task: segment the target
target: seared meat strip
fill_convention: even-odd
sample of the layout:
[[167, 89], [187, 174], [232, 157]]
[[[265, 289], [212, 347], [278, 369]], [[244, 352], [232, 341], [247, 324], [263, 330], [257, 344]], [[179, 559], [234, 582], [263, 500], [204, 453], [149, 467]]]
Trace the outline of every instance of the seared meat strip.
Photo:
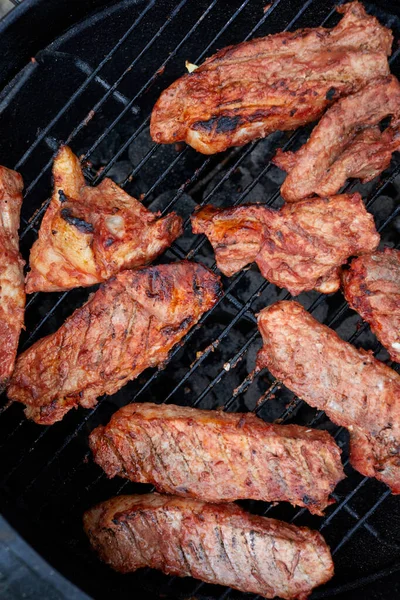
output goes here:
[[169, 247], [182, 232], [182, 219], [173, 212], [162, 218], [147, 209], [137, 200], [126, 193], [110, 179], [106, 178], [95, 188], [86, 185], [78, 158], [64, 145], [56, 156], [53, 167], [54, 192], [41, 224], [38, 240], [33, 245], [30, 255], [30, 269], [26, 281], [26, 293], [41, 291], [61, 291], [80, 286], [89, 286], [106, 280], [123, 269], [143, 266], [151, 262]]
[[200, 152], [210, 154], [222, 151], [231, 146], [239, 146], [277, 130], [293, 130], [302, 125], [316, 120], [333, 101], [356, 91], [375, 78], [389, 74], [387, 56], [391, 54], [392, 34], [373, 17], [367, 14], [360, 2], [351, 2], [336, 9], [345, 16], [333, 30], [320, 27], [276, 34], [228, 47], [216, 53], [192, 73], [184, 75], [163, 92], [153, 110], [150, 129], [153, 140], [162, 144], [184, 141]]
[[287, 288], [293, 296], [313, 288], [326, 294], [339, 290], [340, 282], [338, 268], [352, 255], [372, 251], [378, 246], [379, 238], [372, 216], [367, 212], [359, 193], [340, 195], [329, 198], [304, 201], [295, 205], [285, 205], [278, 211], [259, 205], [247, 205], [234, 208], [222, 209], [207, 206], [199, 211], [192, 219], [193, 233], [205, 233], [214, 248], [218, 268], [229, 277], [255, 260], [264, 278], [279, 286]]
[[[273, 161], [277, 166], [287, 171], [288, 175], [281, 188], [281, 195], [287, 202], [296, 202], [311, 195], [328, 196], [337, 193], [349, 178], [360, 178], [363, 183], [370, 181], [389, 166], [393, 151], [400, 149], [400, 84], [393, 75], [375, 80], [357, 93], [346, 98], [342, 98], [326, 112], [314, 129], [307, 143], [296, 153], [278, 151]], [[392, 125], [381, 133], [378, 124], [389, 115], [393, 115]]]
[[167, 359], [170, 350], [217, 300], [220, 289], [219, 278], [199, 264], [184, 261], [179, 263], [158, 266], [140, 270], [122, 272], [100, 287], [81, 308], [77, 309], [56, 332], [40, 340], [18, 357], [14, 374], [8, 389], [8, 398], [26, 404], [25, 414], [39, 424], [51, 424], [59, 420], [71, 409], [80, 405], [86, 408], [94, 406], [99, 395], [113, 394], [129, 381], [136, 378], [145, 368], [159, 366]]
[[333, 422], [347, 428], [350, 433], [351, 464], [363, 475], [376, 478], [386, 483], [395, 495], [400, 493], [400, 376], [393, 370], [374, 358], [371, 352], [360, 350], [339, 338], [334, 331], [318, 322], [297, 302], [281, 301], [261, 311], [258, 318], [258, 324], [264, 344], [258, 355], [257, 364], [259, 368], [267, 367], [272, 374], [307, 403], [324, 411]]
[[333, 575], [334, 567], [329, 549], [321, 535], [316, 531], [247, 513], [235, 504], [208, 504], [195, 500], [154, 494], [136, 496], [119, 496], [104, 502], [87, 511], [84, 516], [84, 527], [92, 545], [103, 560], [116, 570], [124, 573], [134, 571], [145, 566], [161, 570], [165, 573], [182, 577], [191, 576], [209, 583], [221, 584], [246, 592], [252, 592], [267, 598], [278, 596], [287, 600], [294, 599], [305, 600], [314, 588], [328, 581]]
[[23, 269], [24, 263], [19, 252], [19, 242], [18, 233], [20, 222], [20, 212], [22, 201], [23, 180], [20, 174], [0, 165], [0, 393], [4, 390], [13, 371], [21, 329], [24, 322], [25, 297]]
[[400, 363], [400, 250], [385, 248], [383, 251], [357, 258], [353, 260], [348, 271], [342, 271], [342, 281], [344, 294], [351, 307], [359, 313], [364, 320], [370, 324], [372, 330], [380, 341], [387, 349], [392, 359]]
[[118, 475], [136, 482], [153, 483], [158, 491], [201, 499], [208, 502], [230, 501], [238, 499], [252, 499], [268, 501], [287, 501], [299, 506], [306, 506], [312, 513], [320, 514], [330, 502], [329, 495], [344, 476], [338, 446], [327, 432], [294, 425], [275, 425], [267, 423], [252, 414], [239, 414], [202, 410], [186, 407], [144, 403], [125, 406], [116, 412], [106, 426], [99, 426], [91, 433], [89, 441], [95, 460], [110, 477]]

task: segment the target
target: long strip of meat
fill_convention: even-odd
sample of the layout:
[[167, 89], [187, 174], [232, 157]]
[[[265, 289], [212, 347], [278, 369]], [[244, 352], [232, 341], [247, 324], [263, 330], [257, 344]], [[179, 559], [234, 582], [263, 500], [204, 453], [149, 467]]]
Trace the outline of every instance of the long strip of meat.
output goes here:
[[215, 502], [249, 499], [269, 501], [287, 501], [299, 506], [306, 506], [312, 513], [320, 514], [331, 501], [329, 496], [338, 482], [344, 478], [339, 449], [331, 436], [326, 432], [293, 425], [271, 425], [251, 414], [237, 414], [175, 406], [144, 403], [127, 405], [116, 412], [106, 426], [99, 426], [91, 433], [89, 441], [95, 462], [101, 466], [109, 477], [118, 475], [137, 482], [154, 484], [158, 491]]
[[351, 262], [350, 269], [342, 272], [342, 281], [344, 294], [351, 307], [359, 313], [365, 321], [369, 323], [373, 332], [387, 349], [392, 359], [400, 363], [400, 250], [386, 248], [382, 251], [356, 258]]
[[373, 17], [367, 14], [360, 2], [351, 2], [336, 9], [345, 16], [333, 30], [320, 27], [276, 34], [227, 47], [205, 61], [199, 68], [177, 80], [162, 93], [152, 112], [150, 131], [153, 139], [160, 143], [186, 142], [201, 153], [210, 154], [222, 151], [231, 146], [239, 146], [277, 130], [291, 130], [317, 119], [334, 100], [359, 90], [373, 79], [390, 74], [387, 57], [391, 52], [393, 35]]
[[334, 423], [346, 427], [350, 433], [351, 464], [362, 474], [385, 482], [395, 495], [400, 493], [400, 376], [393, 370], [374, 358], [371, 352], [360, 350], [339, 338], [334, 331], [318, 322], [297, 302], [281, 301], [261, 311], [258, 318], [258, 324], [264, 344], [258, 355], [257, 364], [259, 368], [266, 367], [280, 381], [310, 405], [323, 410]]
[[287, 600], [306, 600], [313, 588], [327, 582], [333, 575], [334, 569], [330, 551], [322, 536], [316, 531], [247, 513], [235, 504], [208, 504], [195, 500], [155, 494], [147, 494], [139, 496], [119, 496], [102, 503], [87, 511], [84, 516], [84, 527], [92, 545], [103, 560], [116, 570], [125, 573], [147, 566], [161, 570], [165, 573], [182, 577], [189, 576], [211, 583], [225, 585], [246, 592], [252, 592], [267, 598], [278, 596]]
[[162, 218], [148, 210], [137, 200], [126, 193], [110, 179], [106, 178], [96, 187], [86, 185], [79, 161], [69, 148], [64, 145], [56, 156], [53, 167], [54, 192], [41, 224], [38, 238], [31, 249], [30, 258], [30, 270], [26, 279], [26, 293], [60, 291], [80, 286], [89, 286], [104, 281], [124, 269], [141, 267], [151, 262], [169, 247], [182, 232], [182, 219], [173, 212]]
[[0, 165], [0, 393], [4, 390], [13, 372], [21, 328], [23, 327], [24, 317], [25, 298], [23, 268], [24, 262], [19, 252], [19, 242], [18, 233], [20, 222], [20, 212], [22, 201], [23, 180], [20, 174]]
[[248, 205], [221, 210], [208, 205], [191, 218], [193, 233], [205, 233], [214, 248], [218, 269], [229, 277], [254, 260], [265, 278], [279, 286], [288, 289], [292, 295], [314, 289], [324, 293], [332, 293], [340, 288], [339, 268], [350, 256], [373, 251], [378, 245], [380, 239], [375, 227], [372, 215], [367, 212], [359, 193], [340, 195], [329, 198], [304, 201], [295, 205], [286, 205], [278, 211], [259, 205]]
[[217, 300], [220, 292], [219, 278], [201, 265], [184, 261], [179, 263], [150, 267], [146, 269], [122, 272], [101, 286], [82, 307], [76, 310], [56, 332], [40, 340], [18, 357], [15, 370], [8, 391], [9, 398], [26, 404], [25, 414], [39, 424], [51, 424], [61, 419], [71, 409], [80, 405], [86, 408], [95, 406], [97, 397], [104, 394], [113, 394], [129, 381], [137, 377], [144, 369], [162, 365], [172, 348]]
[[[307, 143], [296, 153], [278, 151], [273, 161], [277, 166], [287, 171], [288, 175], [281, 188], [281, 195], [287, 202], [296, 202], [311, 195], [328, 196], [337, 193], [349, 178], [360, 178], [363, 183], [370, 181], [389, 166], [393, 152], [400, 149], [400, 84], [394, 76], [388, 76], [372, 82], [359, 92], [340, 100], [326, 112], [314, 129]], [[378, 124], [389, 115], [393, 116], [391, 125], [381, 132]]]

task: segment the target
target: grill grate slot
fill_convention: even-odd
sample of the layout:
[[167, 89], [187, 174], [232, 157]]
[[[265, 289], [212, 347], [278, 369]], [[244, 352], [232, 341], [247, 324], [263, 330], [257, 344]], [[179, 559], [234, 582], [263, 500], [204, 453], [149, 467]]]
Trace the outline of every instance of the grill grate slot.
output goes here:
[[[113, 494], [143, 489], [121, 480], [110, 481], [91, 463], [87, 445], [88, 433], [124, 403], [145, 400], [187, 403], [204, 409], [223, 405], [225, 410], [253, 410], [260, 416], [319, 427], [328, 428], [346, 449], [344, 428], [333, 427], [322, 412], [311, 410], [267, 373], [252, 371], [255, 352], [260, 346], [255, 314], [263, 305], [291, 296], [265, 281], [253, 267], [224, 281], [224, 292], [217, 304], [171, 353], [166, 370], [146, 372], [114, 398], [102, 398], [94, 409], [78, 411], [56, 426], [39, 428], [21, 417], [22, 408], [14, 405], [0, 412], [0, 461], [4, 457], [4, 470], [0, 488], [11, 501], [2, 503], [12, 519], [11, 502], [22, 513], [28, 514], [34, 508], [39, 528], [53, 530], [49, 535], [61, 541], [68, 532], [78, 559], [97, 573], [98, 565], [88, 554], [80, 529], [80, 514], [88, 506]], [[154, 0], [136, 7], [126, 31], [95, 68], [87, 66], [86, 77], [21, 155], [14, 168], [22, 171], [39, 156], [42, 147], [46, 147], [45, 160], [35, 171], [26, 189], [26, 203], [32, 202], [32, 213], [21, 232], [22, 245], [31, 246], [47, 203], [35, 208], [44, 179], [49, 180], [50, 170], [57, 143], [53, 144], [59, 124], [77, 104], [84, 104], [86, 117], [70, 121], [70, 132], [62, 141], [76, 146], [92, 125], [92, 115], [107, 114], [108, 104], [116, 93], [125, 99], [116, 115], [97, 130], [97, 134], [82, 151], [82, 159], [91, 183], [96, 184], [118, 164], [132, 145], [138, 143], [147, 132], [152, 104], [147, 100], [154, 85], [168, 85], [160, 76], [165, 68], [181, 66], [182, 51], [219, 15], [229, 12], [220, 28], [207, 37], [211, 40], [200, 48], [198, 42], [188, 56], [197, 64], [232, 36], [232, 44], [277, 30], [333, 23], [334, 2], [329, 0], [319, 6], [313, 1], [276, 0], [265, 13], [257, 0], [234, 1], [229, 9], [219, 1], [187, 0], [158, 3]], [[304, 130], [290, 134], [277, 134], [215, 157], [200, 157], [188, 146], [169, 156], [165, 147], [148, 143], [141, 158], [132, 163], [120, 184], [129, 191], [137, 178], [157, 160], [162, 165], [144, 191], [143, 202], [153, 208], [171, 177], [178, 177], [181, 169], [185, 175], [159, 210], [164, 214], [192, 198], [197, 204], [218, 202], [239, 172], [247, 170], [252, 156], [263, 154], [263, 162], [229, 204], [237, 205], [250, 200], [257, 189], [265, 188], [265, 180], [275, 183], [266, 193], [265, 205], [279, 205], [279, 182], [270, 178], [275, 168], [270, 161], [277, 147], [292, 148], [304, 135]], [[395, 550], [399, 559], [400, 544], [383, 533], [371, 520], [391, 494], [386, 487], [353, 472], [344, 451], [344, 462], [348, 479], [340, 484], [335, 497], [337, 502], [322, 520], [310, 516], [305, 509], [247, 503], [258, 512], [321, 528], [336, 557], [339, 583], [353, 577], [353, 563], [347, 568], [346, 548], [363, 532], [389, 550], [376, 577], [390, 569], [387, 565]], [[35, 294], [27, 302], [27, 313], [32, 320], [22, 343], [23, 348], [61, 324], [67, 314], [87, 296], [87, 291], [49, 295]], [[352, 314], [340, 294], [327, 298], [319, 293], [301, 294], [300, 299], [309, 311], [337, 330], [350, 318], [355, 322], [347, 336], [348, 341], [366, 344], [387, 359], [381, 347], [369, 333], [369, 327]], [[394, 205], [398, 198], [400, 163], [395, 161], [378, 184], [362, 187], [367, 208], [372, 211], [384, 236], [400, 213], [400, 204], [382, 216], [377, 201], [390, 191]], [[168, 250], [163, 261], [187, 258], [202, 261], [216, 271], [214, 257], [204, 236], [188, 238], [184, 236]], [[94, 158], [131, 112], [137, 118], [136, 106], [143, 100], [147, 107], [125, 137], [100, 165]], [[135, 35], [161, 5], [166, 6], [164, 23], [134, 52], [128, 52]], [[196, 5], [200, 16], [182, 29], [171, 52], [163, 55], [160, 41]], [[128, 96], [125, 87], [134, 68], [144, 64], [145, 82]], [[238, 597], [237, 593], [193, 582], [191, 595], [211, 589], [214, 598]], [[131, 57], [119, 76], [112, 81], [105, 70], [114, 64], [116, 75], [119, 52], [125, 52]], [[90, 104], [84, 97], [91, 85], [101, 80], [102, 94]], [[167, 586], [174, 598], [183, 582], [171, 577]], [[143, 585], [158, 595], [158, 578], [152, 583], [143, 576]], [[397, 74], [400, 48], [391, 56], [392, 71]], [[51, 47], [38, 54], [38, 58], [57, 54], [58, 50]], [[367, 497], [370, 506], [358, 508], [359, 499]], [[185, 213], [185, 232], [190, 231], [189, 216]], [[358, 189], [358, 184], [352, 182], [345, 190]], [[114, 583], [127, 593], [128, 584]], [[322, 589], [312, 597], [325, 597]], [[185, 387], [192, 388], [186, 397]]]

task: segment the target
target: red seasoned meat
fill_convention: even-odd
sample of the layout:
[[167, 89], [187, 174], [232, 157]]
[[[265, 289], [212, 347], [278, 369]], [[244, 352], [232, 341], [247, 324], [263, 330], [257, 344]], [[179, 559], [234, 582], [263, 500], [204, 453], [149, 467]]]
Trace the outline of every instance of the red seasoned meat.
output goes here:
[[400, 250], [386, 248], [381, 252], [377, 252], [354, 259], [350, 265], [350, 269], [342, 272], [342, 279], [344, 294], [351, 307], [359, 313], [365, 321], [369, 323], [373, 332], [387, 349], [392, 359], [400, 363]]
[[182, 577], [189, 576], [211, 583], [226, 585], [245, 592], [252, 592], [267, 598], [279, 597], [288, 600], [306, 600], [313, 588], [326, 582], [333, 576], [334, 567], [329, 549], [321, 535], [316, 531], [275, 520], [249, 514], [234, 504], [208, 504], [195, 500], [155, 494], [147, 494], [139, 496], [119, 496], [102, 503], [87, 511], [84, 516], [84, 527], [92, 545], [103, 560], [116, 570], [124, 573], [131, 572], [143, 567], [152, 567], [169, 574]]
[[100, 287], [81, 308], [77, 309], [56, 332], [40, 340], [18, 357], [14, 374], [8, 389], [9, 399], [25, 403], [25, 414], [39, 424], [51, 424], [61, 419], [71, 409], [80, 405], [86, 408], [94, 406], [98, 397], [104, 394], [113, 394], [129, 381], [136, 378], [144, 369], [161, 365], [167, 358], [169, 352], [198, 321], [204, 313], [216, 303], [220, 290], [219, 278], [201, 265], [184, 261], [179, 263], [157, 266], [135, 271], [123, 271]]
[[307, 403], [324, 411], [333, 422], [347, 428], [350, 433], [351, 464], [364, 475], [376, 478], [386, 483], [395, 495], [400, 493], [400, 375], [373, 357], [372, 353], [357, 349], [340, 338], [333, 330], [317, 321], [297, 302], [283, 301], [264, 309], [259, 315], [258, 324], [263, 340], [263, 347], [258, 354], [257, 367], [267, 367], [274, 376]]
[[326, 108], [339, 98], [355, 92], [377, 77], [390, 74], [387, 57], [391, 52], [393, 35], [373, 17], [367, 14], [360, 2], [351, 2], [336, 9], [345, 16], [333, 30], [320, 27], [276, 34], [227, 47], [208, 59], [195, 71], [180, 78], [162, 93], [153, 110], [150, 131], [155, 142], [163, 143], [186, 142], [202, 153], [211, 154], [224, 150], [231, 146], [239, 146], [277, 130], [293, 130], [300, 126], [318, 119]]
[[305, 506], [313, 513], [320, 514], [330, 502], [329, 495], [344, 476], [338, 446], [327, 432], [294, 425], [272, 425], [251, 414], [236, 414], [217, 411], [209, 411], [179, 406], [144, 403], [125, 406], [116, 412], [105, 427], [99, 426], [91, 434], [89, 439], [95, 462], [101, 466], [109, 477], [118, 475], [137, 482], [155, 484], [157, 491], [200, 499], [209, 502], [230, 501], [238, 499], [252, 499], [270, 501], [288, 501], [295, 505]]
[[[288, 175], [281, 188], [281, 195], [287, 202], [296, 202], [312, 195], [329, 196], [337, 193], [349, 178], [360, 178], [364, 184], [373, 179], [389, 166], [393, 152], [400, 148], [400, 84], [393, 75], [373, 81], [356, 94], [341, 99], [326, 112], [314, 129], [307, 143], [296, 153], [278, 151], [273, 161], [277, 166], [287, 171]], [[389, 115], [393, 116], [391, 125], [381, 132], [378, 124]]]
[[279, 286], [288, 289], [292, 295], [314, 289], [324, 293], [330, 293], [339, 289], [340, 281], [338, 269], [350, 256], [374, 250], [380, 241], [372, 216], [367, 212], [359, 193], [301, 202], [295, 205], [286, 205], [278, 211], [259, 205], [248, 205], [220, 210], [208, 205], [192, 217], [193, 233], [206, 233], [215, 251], [218, 268], [227, 276], [231, 276], [251, 262], [255, 261], [264, 277]]
[[24, 321], [25, 295], [23, 270], [24, 262], [19, 252], [19, 244], [18, 231], [20, 223], [20, 212], [22, 201], [23, 180], [20, 174], [4, 167], [0, 166], [0, 393], [4, 390], [13, 372], [20, 334]]

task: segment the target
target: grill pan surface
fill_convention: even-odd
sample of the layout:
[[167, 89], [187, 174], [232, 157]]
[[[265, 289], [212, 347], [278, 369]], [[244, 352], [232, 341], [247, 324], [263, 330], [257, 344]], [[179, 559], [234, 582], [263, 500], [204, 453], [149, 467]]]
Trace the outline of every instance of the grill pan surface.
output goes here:
[[[24, 51], [0, 58], [0, 74], [3, 91], [0, 97], [0, 163], [22, 172], [26, 188], [21, 221], [21, 249], [26, 261], [51, 191], [51, 163], [60, 143], [68, 143], [84, 162], [87, 180], [94, 184], [107, 174], [152, 210], [168, 211], [174, 208], [187, 219], [196, 205], [210, 202], [219, 206], [258, 201], [278, 208], [282, 203], [278, 191], [284, 175], [269, 162], [277, 147], [296, 148], [307, 138], [310, 128], [291, 133], [275, 133], [267, 138], [208, 158], [183, 145], [157, 146], [149, 139], [149, 114], [160, 92], [184, 72], [185, 59], [197, 64], [225, 45], [287, 29], [321, 25], [333, 26], [338, 21], [333, 0], [277, 0], [267, 7], [262, 0], [127, 0], [115, 3], [93, 2], [83, 3], [25, 1], [3, 24], [0, 49], [8, 38], [10, 52], [16, 46], [15, 33], [30, 40]], [[0, 509], [13, 526], [55, 567], [94, 598], [161, 598], [237, 599], [249, 596], [189, 579], [169, 578], [149, 569], [121, 577], [102, 565], [91, 551], [82, 530], [82, 512], [90, 506], [115, 494], [148, 491], [149, 487], [114, 479], [109, 482], [89, 456], [87, 440], [90, 432], [123, 405], [133, 401], [168, 402], [210, 409], [224, 406], [229, 411], [254, 411], [265, 420], [307, 425], [331, 431], [342, 448], [347, 478], [335, 490], [336, 503], [320, 518], [286, 504], [240, 503], [253, 512], [320, 529], [333, 550], [336, 569], [334, 580], [314, 593], [311, 598], [400, 598], [400, 499], [392, 496], [386, 486], [353, 471], [348, 463], [348, 434], [276, 383], [266, 370], [254, 376], [255, 356], [261, 345], [255, 315], [263, 307], [290, 295], [265, 281], [254, 266], [229, 279], [223, 278], [224, 296], [172, 354], [164, 371], [148, 370], [112, 397], [103, 397], [95, 409], [71, 411], [62, 422], [43, 428], [25, 419], [21, 404], [8, 406], [5, 395], [0, 398]], [[390, 167], [379, 180], [366, 185], [352, 182], [347, 189], [360, 190], [385, 244], [398, 247], [400, 226], [400, 158], [396, 154]], [[398, 370], [358, 315], [349, 309], [340, 293], [326, 297], [310, 291], [298, 298], [315, 317], [334, 328], [344, 339], [373, 352], [381, 360]], [[71, 312], [85, 301], [90, 290], [78, 289], [66, 293], [36, 294], [29, 296], [20, 350], [57, 329]], [[168, 263], [187, 257], [215, 269], [213, 251], [203, 237], [193, 236], [187, 220], [184, 234], [160, 260]], [[366, 9], [394, 30], [395, 40], [391, 71], [400, 76], [400, 7], [391, 1], [365, 2]], [[51, 28], [42, 34], [35, 28], [44, 13]], [[86, 3], [86, 18], [60, 33], [83, 16], [83, 9], [74, 7]]]

